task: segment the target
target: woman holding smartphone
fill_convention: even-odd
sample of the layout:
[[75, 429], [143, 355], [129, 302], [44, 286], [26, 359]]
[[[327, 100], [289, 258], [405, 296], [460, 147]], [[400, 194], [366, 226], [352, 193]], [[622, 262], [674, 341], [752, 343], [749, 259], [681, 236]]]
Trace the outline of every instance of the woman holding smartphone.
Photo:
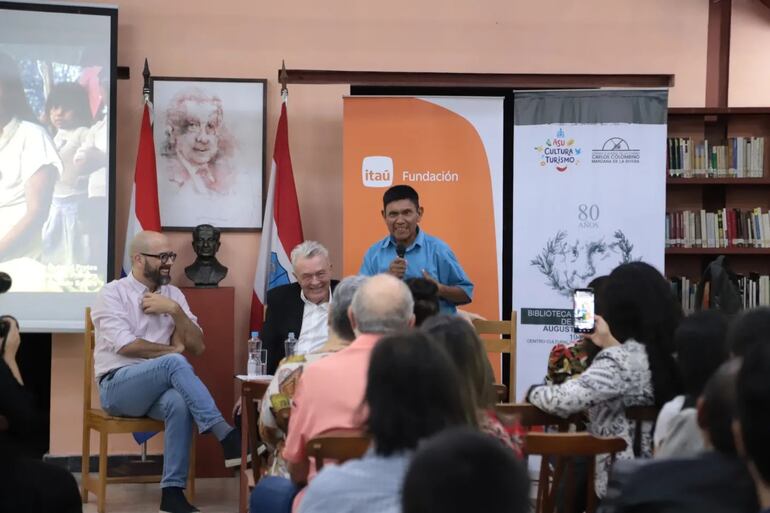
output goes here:
[[[560, 384], [533, 387], [527, 396], [530, 403], [547, 412], [564, 417], [583, 411], [588, 413], [590, 434], [601, 436], [622, 437], [627, 443], [627, 449], [617, 456], [621, 459], [633, 459], [633, 425], [625, 415], [625, 409], [631, 406], [662, 405], [681, 391], [681, 382], [673, 355], [674, 349], [673, 334], [681, 318], [681, 308], [671, 292], [668, 282], [655, 268], [641, 261], [620, 265], [610, 274], [596, 303], [596, 319], [594, 333], [583, 335], [601, 350], [590, 365], [579, 377]], [[602, 498], [606, 491], [608, 471], [611, 463], [608, 455], [596, 457], [596, 494]], [[651, 456], [652, 449], [651, 432], [642, 433], [642, 455]]]

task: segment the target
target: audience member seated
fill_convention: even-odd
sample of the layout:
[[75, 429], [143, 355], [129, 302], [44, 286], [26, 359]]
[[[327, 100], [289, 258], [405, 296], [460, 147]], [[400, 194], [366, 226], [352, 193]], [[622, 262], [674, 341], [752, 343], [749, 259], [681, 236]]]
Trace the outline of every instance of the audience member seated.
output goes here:
[[187, 502], [183, 492], [187, 480], [193, 421], [197, 424], [200, 433], [213, 433], [223, 446], [226, 466], [233, 467], [240, 463], [241, 452], [240, 433], [225, 421], [208, 390], [182, 353], [186, 351], [199, 356], [204, 350], [202, 332], [181, 291], [169, 284], [171, 267], [176, 257], [166, 236], [156, 232], [144, 231], [135, 236], [130, 247], [132, 270], [127, 277], [107, 283], [99, 293], [91, 313], [95, 329], [94, 364], [102, 408], [111, 415], [132, 417], [147, 416], [165, 422], [161, 511], [168, 513], [188, 513], [199, 511]]
[[402, 507], [402, 513], [466, 513], [470, 512], [497, 513], [526, 513], [530, 512], [529, 495], [529, 477], [523, 464], [488, 437], [469, 429], [457, 428], [443, 431], [421, 444], [414, 456], [404, 481]]
[[38, 430], [39, 420], [31, 393], [26, 389], [16, 361], [16, 355], [21, 343], [17, 321], [10, 317], [0, 317], [0, 323], [4, 323], [7, 332], [6, 336], [0, 338], [0, 415], [4, 420], [0, 429], [0, 513], [73, 513], [83, 511], [77, 483], [68, 470], [33, 459], [27, 455], [28, 435]]
[[355, 293], [367, 278], [363, 276], [351, 276], [342, 280], [336, 288], [330, 307], [329, 316], [329, 340], [319, 351], [303, 355], [297, 355], [285, 358], [281, 361], [261, 403], [259, 419], [259, 431], [261, 439], [267, 444], [271, 452], [269, 457], [267, 475], [289, 478], [288, 468], [281, 454], [284, 446], [285, 434], [276, 421], [274, 413], [280, 410], [291, 407], [291, 403], [297, 384], [305, 366], [346, 347], [356, 338], [348, 317], [348, 311]]
[[746, 465], [737, 455], [732, 433], [732, 426], [736, 413], [736, 381], [741, 365], [739, 358], [723, 364], [708, 381], [698, 402], [697, 411], [697, 422], [704, 440], [705, 450], [696, 456], [685, 458], [671, 458], [643, 463], [635, 472], [625, 473], [621, 466], [636, 462], [623, 462], [614, 469], [610, 489], [599, 513], [704, 513], [755, 513], [758, 509], [755, 489]]
[[296, 350], [299, 355], [316, 351], [325, 344], [328, 338], [327, 326], [329, 305], [334, 289], [338, 282], [331, 279], [331, 265], [327, 248], [315, 241], [304, 241], [293, 249], [291, 253], [292, 272], [297, 282], [288, 284], [288, 276], [285, 284], [268, 290], [266, 317], [260, 336], [267, 351], [267, 374], [274, 374], [278, 364], [285, 355], [284, 341], [288, 338], [289, 333], [293, 333], [298, 340]]
[[736, 445], [740, 454], [747, 460], [749, 471], [755, 484], [762, 513], [770, 513], [770, 441], [768, 437], [768, 426], [770, 426], [770, 368], [770, 345], [766, 337], [764, 342], [748, 347], [737, 381], [737, 413], [738, 421], [733, 426]]
[[696, 402], [709, 378], [729, 356], [726, 343], [727, 319], [723, 313], [717, 310], [709, 310], [696, 313], [684, 319], [676, 331], [674, 337], [678, 363], [685, 394], [679, 395], [664, 405], [660, 412], [655, 427], [654, 436], [655, 458], [693, 456], [704, 450], [704, 441], [697, 422]]
[[[625, 416], [625, 409], [631, 406], [662, 405], [681, 392], [681, 382], [673, 355], [673, 334], [681, 317], [681, 310], [671, 291], [669, 282], [652, 266], [641, 262], [632, 262], [618, 267], [612, 271], [596, 304], [596, 331], [586, 336], [601, 350], [586, 371], [576, 378], [557, 385], [536, 386], [529, 391], [527, 400], [544, 411], [564, 417], [584, 411], [588, 413], [590, 433], [597, 436], [621, 437], [627, 442], [627, 448], [616, 456], [620, 459], [634, 459], [634, 424]], [[606, 492], [607, 476], [612, 460], [607, 454], [596, 458], [596, 494], [602, 498]], [[641, 454], [651, 456], [652, 451], [651, 430], [645, 430], [641, 442]]]
[[373, 350], [367, 377], [365, 401], [369, 413], [366, 428], [372, 439], [372, 445], [362, 459], [350, 461], [338, 466], [325, 467], [310, 484], [300, 507], [300, 513], [352, 513], [364, 511], [374, 511], [382, 513], [400, 513], [403, 480], [415, 449], [421, 440], [450, 427], [467, 425], [474, 417], [473, 407], [458, 380], [455, 368], [443, 350], [425, 334], [415, 331], [384, 336]]
[[524, 433], [519, 424], [511, 419], [501, 419], [494, 410], [497, 400], [493, 385], [492, 370], [482, 343], [472, 326], [457, 316], [441, 315], [428, 319], [421, 328], [437, 341], [449, 354], [460, 376], [466, 387], [467, 393], [472, 399], [477, 412], [476, 420], [481, 431], [494, 437], [520, 457], [522, 456], [522, 438]]
[[[262, 479], [252, 492], [250, 513], [288, 511], [298, 489], [314, 477], [315, 470], [306, 453], [306, 443], [320, 433], [333, 429], [361, 429], [366, 416], [362, 408], [370, 357], [377, 342], [383, 335], [411, 327], [414, 322], [412, 295], [405, 283], [393, 276], [382, 274], [368, 278], [355, 294], [348, 313], [356, 338], [349, 347], [305, 367], [294, 394], [289, 431], [282, 456], [287, 462], [291, 480], [274, 477]], [[295, 500], [298, 507], [302, 493]]]
[[760, 307], [745, 311], [733, 318], [729, 325], [727, 337], [727, 342], [729, 350], [732, 356], [745, 357], [749, 349], [758, 344], [763, 344], [768, 342], [768, 333], [770, 333], [770, 307]]
[[438, 287], [435, 281], [422, 278], [412, 278], [405, 281], [412, 294], [414, 301], [415, 326], [419, 327], [428, 318], [438, 314], [440, 309], [440, 305], [438, 291]]

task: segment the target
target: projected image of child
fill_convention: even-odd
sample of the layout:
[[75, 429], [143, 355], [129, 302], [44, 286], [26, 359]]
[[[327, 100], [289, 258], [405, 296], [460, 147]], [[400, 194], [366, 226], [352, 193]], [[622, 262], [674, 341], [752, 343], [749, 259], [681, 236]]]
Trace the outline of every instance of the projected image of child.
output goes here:
[[87, 92], [82, 86], [76, 83], [60, 83], [54, 85], [47, 98], [45, 114], [50, 124], [50, 129], [54, 136], [53, 140], [63, 165], [63, 172], [61, 178], [55, 185], [49, 216], [43, 228], [43, 262], [55, 264], [87, 264], [90, 260], [90, 240], [85, 222], [82, 218], [88, 198], [88, 169], [84, 168], [81, 161], [75, 159], [77, 152], [84, 144], [89, 134], [89, 129], [93, 123]]
[[0, 51], [0, 269], [14, 276], [14, 290], [26, 289], [24, 282], [43, 278], [42, 266], [35, 260], [41, 255], [42, 227], [48, 217], [54, 186], [63, 170], [61, 161], [51, 138], [43, 127], [38, 124], [25, 95], [16, 62], [9, 56]]

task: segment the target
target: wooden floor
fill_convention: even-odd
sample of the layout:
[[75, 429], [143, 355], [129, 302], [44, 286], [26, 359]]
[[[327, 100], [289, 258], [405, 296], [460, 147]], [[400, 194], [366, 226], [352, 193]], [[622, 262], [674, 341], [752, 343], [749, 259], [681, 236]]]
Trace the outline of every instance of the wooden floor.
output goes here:
[[[161, 493], [158, 483], [151, 484], [122, 484], [108, 485], [107, 492], [106, 513], [157, 513], [159, 508]], [[235, 513], [238, 509], [238, 477], [231, 478], [212, 478], [196, 480], [196, 498], [193, 504], [200, 509], [202, 513]], [[83, 513], [96, 513], [96, 497], [92, 494], [89, 499], [89, 503], [84, 505]], [[79, 483], [81, 474], [74, 474]]]

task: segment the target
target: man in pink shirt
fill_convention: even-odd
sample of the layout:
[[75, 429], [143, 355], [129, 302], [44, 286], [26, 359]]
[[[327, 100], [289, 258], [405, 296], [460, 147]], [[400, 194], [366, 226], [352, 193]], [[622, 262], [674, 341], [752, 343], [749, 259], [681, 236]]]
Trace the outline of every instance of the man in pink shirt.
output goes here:
[[[404, 282], [390, 275], [381, 274], [369, 278], [356, 292], [348, 313], [356, 338], [347, 348], [305, 367], [294, 396], [290, 424], [283, 455], [288, 464], [292, 481], [299, 486], [303, 486], [315, 475], [315, 470], [308, 457], [305, 448], [307, 442], [322, 432], [332, 429], [360, 429], [367, 415], [362, 406], [366, 384], [366, 379], [371, 352], [379, 338], [386, 334], [411, 327], [414, 323], [413, 308], [414, 304], [411, 292]], [[278, 511], [282, 509], [273, 498], [275, 492], [286, 494], [291, 488], [283, 485], [266, 482], [265, 487], [257, 486], [251, 499], [251, 504], [258, 507], [258, 511]], [[301, 498], [301, 493], [295, 501], [295, 508]]]

